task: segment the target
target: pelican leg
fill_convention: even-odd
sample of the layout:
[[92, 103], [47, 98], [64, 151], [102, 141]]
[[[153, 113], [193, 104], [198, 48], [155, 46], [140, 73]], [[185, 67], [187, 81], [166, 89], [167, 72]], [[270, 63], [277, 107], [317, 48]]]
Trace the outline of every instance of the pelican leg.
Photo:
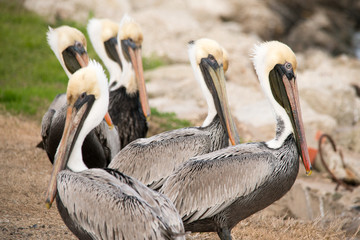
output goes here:
[[218, 235], [221, 240], [232, 240], [231, 234], [231, 230], [230, 230], [226, 227], [227, 228], [222, 228], [217, 231]]

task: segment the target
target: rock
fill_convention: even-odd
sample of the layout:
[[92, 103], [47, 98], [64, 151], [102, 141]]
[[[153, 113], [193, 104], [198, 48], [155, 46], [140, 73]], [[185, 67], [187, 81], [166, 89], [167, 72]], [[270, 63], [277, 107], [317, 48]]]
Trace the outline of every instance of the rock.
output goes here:
[[227, 19], [234, 14], [235, 14], [235, 10], [231, 1], [227, 1], [207, 0], [199, 1], [185, 0], [187, 7], [194, 16], [200, 21], [212, 21], [216, 20]]
[[53, 1], [41, 0], [24, 0], [24, 6], [28, 9], [48, 18], [53, 23], [57, 18], [62, 19], [68, 19], [86, 24], [89, 18], [91, 12], [95, 17], [104, 18], [108, 18], [112, 19], [116, 21], [120, 21], [124, 13], [131, 11], [131, 8], [128, 0], [119, 1], [115, 0], [103, 0], [105, 1], [93, 0], [86, 1], [76, 0]]
[[353, 125], [358, 113], [353, 109], [358, 109], [359, 106], [356, 100], [355, 94], [353, 90], [350, 86], [346, 85], [331, 85], [331, 90], [323, 86], [315, 84], [312, 88], [302, 89], [302, 98], [306, 100], [310, 107], [320, 114], [328, 115], [334, 118], [340, 126], [349, 125]]
[[[334, 120], [327, 121], [318, 119], [315, 131], [311, 131], [310, 136], [315, 136], [316, 131], [320, 130], [335, 136], [339, 140], [338, 144], [347, 149], [356, 149], [356, 152], [360, 152], [360, 148], [356, 147], [360, 145], [360, 128], [358, 125], [360, 113], [360, 100], [355, 89], [352, 85], [357, 82], [360, 74], [360, 62], [344, 56], [340, 56], [335, 58], [330, 58], [325, 52], [310, 50], [303, 54], [298, 54], [299, 65], [298, 78], [298, 83], [300, 94], [300, 99], [305, 101], [308, 106], [303, 107], [304, 111], [308, 108], [312, 109], [318, 114], [330, 117]], [[304, 112], [303, 115], [304, 119], [308, 118], [310, 115]]]
[[318, 147], [317, 146], [317, 140], [312, 136], [315, 136], [317, 131], [320, 129], [325, 132], [327, 131], [331, 131], [336, 128], [337, 124], [335, 119], [328, 115], [319, 113], [320, 112], [315, 111], [307, 104], [306, 100], [304, 100], [302, 92], [300, 92], [300, 100], [302, 113], [306, 137], [308, 146]]
[[[132, 15], [139, 23], [143, 31], [144, 36], [143, 49], [144, 55], [148, 55], [155, 54], [170, 60], [171, 62], [182, 63], [188, 62], [187, 49], [187, 43], [191, 40], [196, 39], [193, 33], [197, 31], [197, 29], [202, 29], [197, 21], [189, 12], [182, 9], [175, 9], [171, 11], [163, 7], [160, 7], [155, 9], [151, 8], [142, 10]], [[156, 35], [154, 30], [154, 26], [156, 26]]]
[[338, 128], [334, 129], [332, 133], [337, 140], [337, 143], [341, 146], [349, 151], [355, 152], [356, 153], [360, 153], [360, 123], [359, 121], [356, 125], [350, 126], [336, 127]]
[[[331, 52], [332, 53], [337, 55], [341, 53], [352, 53], [352, 48], [351, 44], [352, 34], [349, 30], [349, 28], [353, 28], [352, 23], [348, 21], [346, 14], [340, 13], [335, 14], [333, 11], [326, 11], [318, 8], [310, 17], [294, 26], [290, 29], [290, 33], [286, 36], [284, 36], [285, 41], [296, 51], [304, 51], [310, 47], [308, 46], [321, 48]], [[340, 26], [349, 26], [347, 29]]]
[[154, 107], [163, 112], [174, 112], [180, 118], [191, 120], [196, 120], [199, 116], [207, 113], [207, 106], [199, 84], [197, 82], [195, 78], [190, 64], [177, 64], [158, 68], [154, 70], [145, 73], [145, 79], [150, 79], [147, 83], [147, 90], [150, 97], [150, 106]]
[[[156, 8], [163, 5], [167, 3], [167, 1], [161, 0], [143, 0], [139, 1], [130, 1], [130, 4], [133, 11], [136, 12], [143, 9], [154, 8]], [[172, 4], [177, 3], [175, 4], [179, 4], [179, 1], [177, 0], [171, 1]]]
[[274, 11], [274, 15], [281, 16], [283, 24], [285, 25], [285, 30], [282, 35], [274, 36], [287, 43], [296, 51], [303, 51], [307, 49], [315, 47], [324, 49], [335, 55], [343, 53], [353, 54], [352, 43], [351, 44], [352, 36], [358, 26], [360, 20], [360, 16], [359, 12], [360, 8], [358, 1], [344, 0], [346, 1], [326, 0], [317, 0], [309, 2], [305, 2], [300, 0], [291, 1], [281, 0], [270, 0], [268, 3], [270, 9]]
[[[352, 223], [357, 220], [360, 213], [360, 211], [356, 209], [359, 204], [360, 188], [355, 188], [353, 192], [347, 191], [340, 187], [339, 191], [335, 191], [336, 184], [331, 182], [330, 179], [325, 179], [318, 174], [313, 173], [311, 177], [302, 177], [298, 178], [289, 192], [282, 198], [264, 210], [267, 214], [285, 218], [290, 217], [297, 219], [310, 220], [316, 220], [325, 223], [334, 219], [342, 219], [341, 226], [349, 231], [349, 234], [354, 234]], [[302, 169], [299, 174], [300, 176], [304, 173]]]
[[265, 1], [257, 0], [252, 1], [240, 0], [231, 0], [232, 5], [234, 10], [232, 11], [233, 15], [230, 15], [226, 20], [236, 21], [236, 22], [240, 23], [244, 30], [244, 32], [258, 35], [264, 40], [274, 39], [275, 37], [284, 33], [285, 29], [280, 15], [274, 13], [274, 11], [270, 9]]
[[[229, 75], [231, 70], [237, 76], [244, 76], [246, 80], [250, 78], [247, 72], [252, 72], [252, 67], [249, 60], [250, 50], [254, 44], [259, 41], [258, 37], [245, 35], [237, 24], [231, 23], [227, 23], [223, 24], [218, 21], [210, 20], [202, 22], [198, 21], [197, 17], [187, 10], [180, 7], [171, 11], [163, 7], [158, 8], [149, 10], [145, 9], [140, 11], [133, 15], [142, 27], [144, 34], [143, 51], [144, 55], [149, 56], [153, 54], [166, 58], [172, 63], [188, 63], [187, 43], [191, 40], [195, 40], [201, 38], [211, 38], [217, 41], [224, 46], [226, 50], [230, 53], [236, 52], [238, 54], [229, 54], [230, 62], [231, 66], [236, 66], [229, 69]], [[155, 35], [153, 26], [157, 26], [157, 31]], [[243, 68], [248, 67], [250, 68], [247, 70]]]

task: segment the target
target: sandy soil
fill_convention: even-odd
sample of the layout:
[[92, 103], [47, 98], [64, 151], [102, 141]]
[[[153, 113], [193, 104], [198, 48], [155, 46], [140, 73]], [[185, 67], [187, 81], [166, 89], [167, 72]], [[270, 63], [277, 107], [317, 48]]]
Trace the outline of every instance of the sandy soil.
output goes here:
[[[55, 205], [48, 211], [44, 203], [44, 197], [51, 170], [51, 165], [44, 151], [35, 147], [40, 140], [40, 123], [24, 118], [2, 113], [0, 117], [0, 211], [0, 239], [76, 239], [62, 221]], [[306, 222], [289, 218], [276, 218], [260, 212], [238, 224], [233, 231], [234, 239], [345, 239], [345, 234], [339, 229], [340, 223], [334, 222], [324, 225], [319, 221]], [[202, 233], [196, 233], [188, 236], [189, 239], [218, 239], [216, 234]]]

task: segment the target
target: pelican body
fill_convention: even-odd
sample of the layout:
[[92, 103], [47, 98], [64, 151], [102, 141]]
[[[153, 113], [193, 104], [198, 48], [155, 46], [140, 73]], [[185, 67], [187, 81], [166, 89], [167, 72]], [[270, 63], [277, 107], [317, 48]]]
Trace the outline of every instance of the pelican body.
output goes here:
[[89, 66], [79, 70], [70, 78], [67, 91], [67, 110], [65, 127], [57, 153], [46, 197], [46, 205], [50, 208], [55, 196], [60, 215], [67, 226], [79, 239], [185, 239], [182, 221], [171, 201], [161, 194], [150, 189], [140, 182], [113, 169], [102, 169], [98, 168], [88, 169], [84, 163], [82, 157], [81, 146], [88, 132], [100, 123], [105, 114], [109, 100], [107, 79], [100, 64], [90, 61]]
[[[80, 68], [87, 66], [89, 60], [86, 49], [86, 40], [84, 36], [81, 32], [74, 28], [65, 26], [54, 29], [50, 28], [47, 34], [49, 44], [59, 61], [64, 70], [69, 77]], [[111, 124], [111, 120], [107, 118], [107, 123], [104, 121], [100, 123], [98, 127], [91, 131], [85, 139], [83, 147], [83, 154], [86, 164], [89, 168], [98, 167], [104, 167], [108, 165], [110, 161], [120, 149], [117, 132], [113, 129], [108, 128]], [[42, 121], [42, 144], [49, 158], [52, 163], [63, 132], [66, 115], [66, 94], [58, 94], [49, 107], [48, 111], [44, 115]]]
[[87, 28], [91, 42], [95, 50], [108, 69], [110, 74], [110, 101], [108, 110], [113, 123], [117, 126], [120, 143], [120, 147], [122, 148], [135, 139], [146, 137], [148, 129], [147, 119], [150, 115], [150, 111], [144, 78], [143, 77], [143, 69], [141, 55], [141, 46], [143, 39], [141, 28], [134, 20], [127, 15], [125, 15], [119, 25], [108, 19], [91, 19], [88, 24]]
[[297, 176], [299, 168], [299, 156], [302, 157], [306, 170], [310, 175], [311, 167], [303, 127], [296, 82], [296, 62], [295, 55], [289, 47], [279, 42], [274, 41], [261, 44], [255, 47], [253, 60], [256, 72], [264, 91], [268, 97], [274, 109], [277, 121], [276, 136], [273, 140], [266, 142], [247, 143], [229, 147], [200, 156], [194, 157], [176, 169], [167, 179], [159, 191], [167, 196], [173, 201], [183, 220], [186, 231], [199, 232], [217, 232], [221, 239], [231, 239], [231, 229], [240, 221], [265, 208], [280, 198], [290, 190]]
[[196, 78], [200, 84], [207, 101], [208, 107], [208, 115], [201, 127], [192, 127], [174, 130], [158, 134], [148, 138], [138, 139], [129, 144], [119, 152], [111, 162], [109, 166], [136, 178], [153, 189], [160, 188], [164, 180], [172, 173], [175, 168], [194, 156], [200, 155], [226, 147], [229, 143], [229, 138], [233, 145], [240, 142], [228, 105], [225, 85], [224, 68], [226, 71], [228, 64], [226, 54], [224, 49], [215, 41], [208, 39], [199, 39], [201, 40], [189, 42], [189, 53], [190, 59]]

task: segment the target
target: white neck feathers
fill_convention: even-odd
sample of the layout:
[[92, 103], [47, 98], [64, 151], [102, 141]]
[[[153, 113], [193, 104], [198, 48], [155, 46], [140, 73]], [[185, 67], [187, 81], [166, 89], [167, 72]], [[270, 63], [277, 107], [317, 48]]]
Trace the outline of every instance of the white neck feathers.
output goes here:
[[49, 26], [49, 29], [47, 33], [47, 41], [50, 47], [54, 53], [56, 57], [60, 63], [62, 67], [67, 75], [68, 79], [72, 75], [68, 70], [65, 65], [64, 60], [59, 48], [59, 35], [57, 31]]
[[95, 100], [91, 109], [86, 118], [80, 131], [72, 152], [69, 157], [69, 160], [67, 165], [69, 169], [76, 172], [81, 171], [87, 169], [86, 165], [84, 164], [82, 155], [81, 148], [85, 138], [91, 130], [101, 123], [107, 111], [109, 102], [109, 98], [108, 83], [106, 76], [103, 69], [100, 64], [90, 59], [88, 68], [92, 68], [95, 70], [97, 82], [100, 92], [99, 96]]
[[276, 134], [275, 138], [271, 140], [266, 143], [268, 147], [275, 149], [281, 147], [284, 142], [288, 136], [290, 134], [294, 131], [290, 120], [285, 110], [275, 99], [272, 93], [270, 85], [269, 76], [270, 71], [274, 68], [276, 64], [269, 66], [268, 62], [268, 44], [266, 43], [255, 45], [253, 52], [253, 57], [252, 55], [253, 64], [262, 88], [266, 96], [270, 102], [277, 121]]
[[189, 59], [194, 72], [195, 78], [200, 85], [201, 88], [206, 100], [208, 107], [208, 113], [206, 118], [202, 125], [204, 127], [209, 125], [213, 120], [217, 113], [214, 102], [213, 97], [208, 88], [206, 84], [198, 64], [197, 65], [196, 59], [195, 44], [190, 44], [188, 50]]
[[93, 18], [89, 22], [87, 26], [87, 30], [89, 35], [90, 40], [96, 52], [105, 65], [109, 72], [110, 77], [110, 81], [109, 85], [110, 85], [115, 81], [120, 79], [121, 73], [121, 69], [118, 63], [109, 58], [106, 52], [103, 39], [102, 40], [102, 36], [103, 26], [101, 20]]
[[111, 85], [110, 91], [115, 90], [122, 86], [126, 87], [126, 92], [129, 94], [134, 94], [137, 92], [138, 88], [135, 76], [135, 72], [131, 62], [130, 62], [126, 60], [122, 49], [121, 42], [121, 35], [120, 37], [121, 30], [124, 24], [128, 22], [134, 21], [129, 15], [125, 14], [121, 21], [119, 25], [119, 33], [117, 37], [118, 45], [119, 43], [120, 55], [120, 59], [122, 63], [123, 70], [121, 74], [120, 79], [118, 80], [116, 85], [112, 86]]

